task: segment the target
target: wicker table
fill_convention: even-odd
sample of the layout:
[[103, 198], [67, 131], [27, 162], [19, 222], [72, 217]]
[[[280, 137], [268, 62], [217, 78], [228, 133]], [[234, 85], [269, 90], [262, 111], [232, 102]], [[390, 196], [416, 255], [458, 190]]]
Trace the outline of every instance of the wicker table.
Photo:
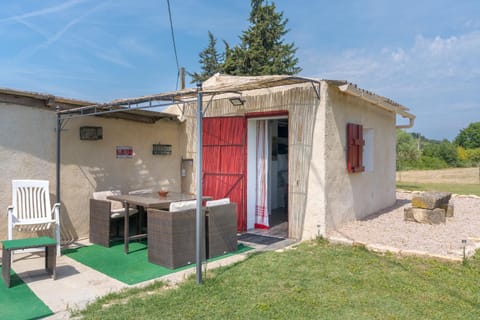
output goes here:
[[[145, 210], [150, 208], [159, 209], [165, 209], [169, 207], [170, 203], [181, 201], [195, 200], [196, 196], [192, 194], [169, 192], [167, 196], [162, 197], [157, 194], [159, 193], [138, 194], [132, 195], [116, 195], [108, 196], [107, 199], [122, 202], [127, 213], [130, 207], [132, 205], [143, 207]], [[128, 254], [129, 248], [129, 241], [136, 239], [146, 238], [148, 234], [138, 234], [133, 236], [129, 236], [129, 219], [124, 219], [124, 250], [126, 254]], [[208, 196], [203, 196], [201, 200], [210, 200], [213, 198]], [[128, 214], [125, 215], [128, 217]]]

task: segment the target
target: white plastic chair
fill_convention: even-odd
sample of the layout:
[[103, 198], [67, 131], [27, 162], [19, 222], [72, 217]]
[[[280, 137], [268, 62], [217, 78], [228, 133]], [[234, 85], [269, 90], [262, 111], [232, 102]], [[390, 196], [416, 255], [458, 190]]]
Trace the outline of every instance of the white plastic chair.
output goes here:
[[8, 207], [8, 240], [13, 239], [13, 229], [24, 232], [33, 232], [49, 230], [54, 227], [54, 235], [57, 242], [57, 256], [61, 255], [60, 245], [61, 241], [60, 234], [60, 203], [56, 203], [51, 207], [50, 202], [49, 185], [49, 181], [45, 180], [12, 180], [12, 205]]

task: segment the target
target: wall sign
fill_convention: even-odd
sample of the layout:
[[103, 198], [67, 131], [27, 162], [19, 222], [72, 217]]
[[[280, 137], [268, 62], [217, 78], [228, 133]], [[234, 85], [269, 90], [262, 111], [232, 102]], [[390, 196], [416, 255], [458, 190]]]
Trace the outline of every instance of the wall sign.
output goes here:
[[152, 149], [152, 154], [155, 155], [171, 155], [172, 153], [172, 145], [168, 144], [153, 144]]
[[133, 158], [133, 147], [129, 146], [117, 146], [116, 149], [116, 158]]
[[102, 127], [87, 126], [84, 126], [80, 127], [80, 140], [99, 140], [103, 139], [103, 131]]

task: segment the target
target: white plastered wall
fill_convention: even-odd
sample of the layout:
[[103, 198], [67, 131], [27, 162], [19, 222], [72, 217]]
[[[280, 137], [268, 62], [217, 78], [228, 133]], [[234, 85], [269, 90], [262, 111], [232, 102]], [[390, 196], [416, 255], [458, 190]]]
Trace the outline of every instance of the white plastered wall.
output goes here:
[[[358, 98], [341, 92], [336, 87], [330, 87], [326, 94], [325, 133], [325, 184], [326, 196], [325, 231], [333, 230], [345, 222], [363, 218], [395, 203], [395, 149], [396, 143], [395, 114]], [[364, 172], [348, 174], [346, 167], [346, 152], [347, 148], [346, 133], [346, 127], [349, 122], [363, 125], [363, 129], [368, 129], [370, 135], [369, 140], [373, 142], [373, 148], [365, 148], [373, 152], [369, 159], [373, 164], [373, 169]]]
[[326, 104], [326, 96], [328, 87], [326, 82], [322, 82], [321, 86], [319, 107], [316, 114], [312, 115], [316, 118], [313, 136], [312, 155], [309, 168], [306, 210], [302, 236], [302, 240], [312, 239], [320, 235], [324, 235], [326, 231], [326, 194], [325, 181], [326, 177], [325, 170], [326, 170], [325, 155], [326, 151], [325, 146], [326, 114], [325, 116]]
[[54, 179], [55, 175], [55, 113], [43, 109], [0, 103], [0, 158], [2, 177], [0, 180], [0, 239], [7, 239], [7, 208], [11, 203], [11, 181], [15, 179], [31, 179], [50, 180], [50, 190], [52, 194], [55, 189], [55, 183]]
[[[119, 189], [126, 193], [131, 190], [147, 188], [158, 189], [165, 186], [172, 191], [180, 191], [180, 166], [181, 162], [180, 141], [180, 125], [176, 121], [161, 120], [154, 124], [148, 124], [123, 120], [94, 117], [85, 117], [68, 120], [65, 124], [61, 136], [61, 164], [62, 240], [67, 242], [82, 238], [88, 237], [89, 219], [89, 200], [94, 190]], [[0, 182], [0, 207], [5, 209], [0, 212], [0, 219], [5, 222], [0, 225], [0, 237], [6, 238], [6, 210], [11, 201], [11, 179], [45, 179], [50, 181], [51, 201], [55, 201], [56, 117], [55, 112], [23, 106], [0, 104], [0, 160], [4, 169], [4, 178]], [[79, 140], [79, 126], [101, 126], [103, 130], [103, 139], [94, 141]], [[172, 155], [152, 155], [152, 143], [172, 144]], [[134, 154], [132, 159], [116, 159], [116, 146], [132, 146]]]

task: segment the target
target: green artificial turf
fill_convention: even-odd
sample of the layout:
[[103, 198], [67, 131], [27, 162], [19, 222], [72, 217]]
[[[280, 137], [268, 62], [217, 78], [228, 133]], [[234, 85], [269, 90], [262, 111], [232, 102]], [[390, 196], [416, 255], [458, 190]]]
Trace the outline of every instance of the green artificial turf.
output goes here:
[[[148, 262], [147, 251], [147, 246], [145, 242], [133, 242], [129, 244], [129, 254], [124, 253], [123, 241], [122, 243], [115, 244], [108, 248], [96, 245], [86, 246], [73, 249], [64, 250], [63, 253], [73, 259], [113, 278], [130, 285], [149, 280], [193, 267], [195, 264], [189, 265], [175, 269], [171, 269]], [[252, 248], [239, 243], [237, 251], [210, 260], [215, 260], [235, 254], [251, 250]]]
[[11, 271], [11, 285], [8, 289], [3, 281], [1, 281], [0, 286], [0, 319], [13, 319], [17, 320], [26, 319], [38, 319], [54, 314], [31, 290], [21, 279], [18, 275]]

